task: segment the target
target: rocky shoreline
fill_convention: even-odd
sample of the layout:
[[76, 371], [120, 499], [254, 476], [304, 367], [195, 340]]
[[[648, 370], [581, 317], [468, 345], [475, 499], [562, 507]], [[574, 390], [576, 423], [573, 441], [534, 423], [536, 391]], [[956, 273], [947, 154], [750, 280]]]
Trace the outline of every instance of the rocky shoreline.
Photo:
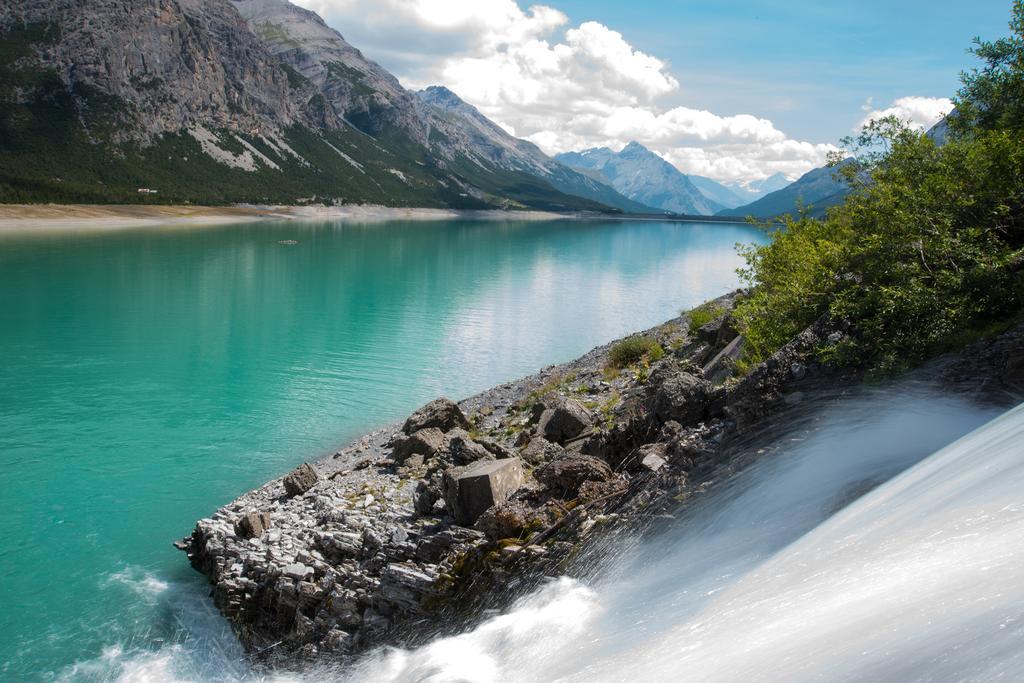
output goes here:
[[[644, 521], [686, 504], [771, 450], [758, 447], [757, 434], [804, 405], [854, 389], [862, 377], [818, 362], [816, 349], [842, 341], [843, 329], [820, 320], [767, 361], [740, 375], [735, 364], [743, 344], [728, 318], [736, 293], [705, 305], [715, 319], [699, 328], [685, 315], [636, 336], [598, 348], [574, 361], [492, 389], [457, 404], [440, 398], [414, 413], [404, 424], [378, 430], [319, 462], [306, 465], [247, 494], [198, 523], [192, 535], [178, 543], [195, 568], [211, 580], [214, 601], [255, 660], [276, 664], [328, 659], [343, 663], [381, 645], [413, 645], [437, 633], [452, 633], [470, 625], [489, 608], [499, 608], [546, 577], [573, 572], [606, 543], [620, 543]], [[937, 387], [1004, 403], [1024, 397], [1024, 325], [958, 354], [939, 359], [916, 373]]]

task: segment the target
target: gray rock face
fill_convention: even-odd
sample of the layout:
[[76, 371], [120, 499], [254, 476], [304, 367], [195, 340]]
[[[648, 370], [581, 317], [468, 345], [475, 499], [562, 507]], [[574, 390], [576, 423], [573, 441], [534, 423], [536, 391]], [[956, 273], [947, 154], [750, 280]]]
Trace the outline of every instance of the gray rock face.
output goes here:
[[580, 435], [593, 424], [593, 418], [589, 411], [577, 401], [571, 399], [563, 402], [555, 407], [547, 409], [542, 413], [538, 425], [538, 431], [547, 441], [561, 444]]
[[534, 476], [542, 485], [556, 493], [568, 498], [575, 497], [579, 492], [581, 487], [588, 482], [604, 482], [612, 480], [615, 476], [608, 464], [601, 460], [591, 456], [575, 454], [569, 454], [548, 463], [535, 471]]
[[451, 91], [441, 86], [433, 86], [417, 93], [431, 131], [441, 133], [446, 143], [442, 146], [435, 145], [435, 150], [449, 160], [459, 155], [510, 171], [519, 171], [542, 178], [561, 192], [589, 199], [624, 211], [645, 213], [652, 211], [652, 207], [633, 201], [621, 194], [609, 185], [577, 171], [547, 156], [533, 143], [513, 137]]
[[315, 469], [306, 462], [284, 478], [283, 483], [286, 492], [288, 496], [292, 497], [304, 494], [316, 485], [319, 480], [319, 476]]
[[[63, 125], [93, 144], [111, 147], [111, 156], [164, 142], [190, 154], [167, 157], [167, 169], [159, 169], [163, 157], [148, 162], [154, 171], [187, 168], [200, 153], [223, 165], [273, 179], [275, 173], [309, 169], [333, 179], [316, 199], [468, 207], [604, 210], [609, 205], [628, 210], [644, 210], [610, 188], [551, 160], [530, 142], [515, 139], [455, 96], [421, 98], [402, 87], [395, 77], [368, 59], [314, 13], [284, 0], [22, 0], [0, 2], [0, 40], [20, 41], [7, 35], [27, 24], [52, 24], [44, 39], [32, 35], [34, 57], [25, 72], [56, 74], [56, 79], [39, 77], [32, 86], [0, 93], [1, 102], [57, 107], [57, 102], [70, 101], [80, 114]], [[223, 192], [239, 200], [264, 184], [244, 179]], [[121, 180], [107, 189], [135, 192], [136, 183]], [[81, 180], [82, 168], [67, 168], [66, 180]], [[183, 181], [181, 192], [198, 192], [197, 185]], [[464, 168], [467, 163], [486, 173], [487, 180]], [[305, 191], [289, 184], [288, 194]], [[523, 187], [521, 173], [532, 176]], [[309, 200], [303, 193], [290, 201]], [[51, 160], [60, 169], [61, 158]]]
[[408, 435], [425, 429], [434, 428], [446, 433], [456, 428], [469, 429], [470, 425], [462, 411], [456, 403], [446, 398], [439, 398], [427, 404], [415, 412], [407, 419], [402, 428], [403, 432]]
[[392, 127], [403, 131], [413, 140], [421, 144], [427, 143], [427, 128], [418, 111], [415, 97], [403, 88], [395, 77], [375, 63], [367, 59], [315, 13], [296, 6], [285, 0], [234, 0], [232, 4], [273, 55], [295, 70], [308, 83], [298, 88], [306, 99], [319, 95], [324, 103], [320, 123], [326, 128], [336, 128], [350, 122], [371, 135], [377, 135]]
[[524, 473], [522, 463], [519, 459], [502, 460], [482, 462], [460, 471], [456, 470], [445, 474], [443, 489], [444, 497], [449, 513], [458, 525], [471, 526], [489, 508], [503, 501], [524, 483]]
[[54, 69], [70, 91], [92, 88], [131, 104], [120, 113], [123, 119], [117, 135], [123, 139], [146, 142], [163, 133], [176, 133], [197, 123], [239, 131], [278, 131], [294, 123], [311, 123], [291, 96], [287, 76], [228, 0], [148, 0], [142, 3], [119, 0], [26, 0], [0, 4], [0, 27], [16, 21], [57, 23], [61, 29], [61, 39], [42, 53], [42, 65]]

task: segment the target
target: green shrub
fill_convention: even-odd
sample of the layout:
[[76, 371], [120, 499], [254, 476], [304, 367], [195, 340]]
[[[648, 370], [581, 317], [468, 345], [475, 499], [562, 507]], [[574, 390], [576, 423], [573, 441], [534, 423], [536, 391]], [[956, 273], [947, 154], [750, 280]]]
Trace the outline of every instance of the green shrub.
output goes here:
[[689, 325], [688, 327], [690, 335], [695, 335], [700, 328], [726, 314], [727, 310], [723, 307], [713, 302], [708, 302], [694, 309], [689, 312]]
[[646, 336], [639, 336], [625, 339], [614, 344], [608, 353], [608, 367], [613, 368], [623, 368], [634, 364], [646, 358], [650, 362], [654, 362], [664, 357], [665, 351], [656, 340]]
[[837, 360], [887, 372], [901, 369], [950, 346], [955, 337], [1015, 315], [1024, 305], [1024, 279], [1018, 264], [1022, 255], [1021, 220], [1024, 215], [1024, 149], [1015, 136], [1005, 131], [989, 131], [939, 147], [926, 135], [893, 129], [884, 133], [893, 146], [891, 152], [871, 172], [872, 181], [822, 220], [790, 217], [768, 245], [746, 249], [747, 268], [740, 273], [753, 288], [751, 296], [737, 306], [736, 318], [747, 340], [748, 361], [761, 361], [822, 315], [850, 324], [849, 340], [831, 352]]
[[843, 141], [854, 155], [847, 161], [833, 160], [854, 189], [843, 205], [832, 208], [824, 220], [789, 216], [768, 245], [742, 250], [748, 266], [739, 273], [753, 291], [736, 309], [737, 323], [747, 339], [745, 363], [761, 361], [822, 315], [847, 324], [849, 333], [838, 346], [822, 348], [822, 353], [842, 363], [858, 365], [883, 373], [899, 370], [1019, 318], [1024, 307], [1024, 147], [1021, 143], [1024, 103], [1019, 86], [1024, 80], [1024, 2], [1014, 2], [1013, 39], [979, 44], [973, 52], [988, 63], [986, 68], [967, 73], [949, 139], [942, 144], [893, 117], [868, 124], [857, 139]]

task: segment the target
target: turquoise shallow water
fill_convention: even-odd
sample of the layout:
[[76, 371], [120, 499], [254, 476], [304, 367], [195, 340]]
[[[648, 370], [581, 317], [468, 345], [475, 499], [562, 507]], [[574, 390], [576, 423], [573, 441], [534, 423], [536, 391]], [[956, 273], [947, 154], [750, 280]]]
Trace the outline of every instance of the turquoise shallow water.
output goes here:
[[196, 519], [304, 460], [318, 457], [372, 428], [397, 419], [439, 394], [461, 397], [581, 354], [596, 345], [656, 323], [737, 285], [735, 243], [764, 239], [758, 231], [742, 226], [665, 223], [540, 222], [530, 223], [456, 221], [365, 225], [287, 224], [39, 235], [0, 235], [0, 500], [0, 679], [133, 677], [125, 653], [186, 650], [195, 661], [217, 661], [218, 668], [237, 659], [203, 595], [204, 586], [170, 542], [187, 534]]

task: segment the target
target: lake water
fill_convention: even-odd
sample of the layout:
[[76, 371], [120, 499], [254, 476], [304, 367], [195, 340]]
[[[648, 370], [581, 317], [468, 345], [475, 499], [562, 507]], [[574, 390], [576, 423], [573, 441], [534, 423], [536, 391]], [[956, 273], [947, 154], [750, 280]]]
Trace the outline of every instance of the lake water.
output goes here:
[[222, 624], [206, 599], [204, 583], [170, 542], [189, 533], [195, 520], [301, 462], [324, 455], [362, 433], [395, 420], [440, 394], [458, 398], [573, 357], [621, 335], [653, 325], [737, 286], [735, 243], [764, 240], [762, 233], [744, 226], [643, 222], [451, 222], [374, 224], [258, 224], [232, 227], [0, 236], [0, 500], [0, 680], [131, 677], [137, 654], [187, 649], [197, 661], [219, 659], [217, 678], [240, 653], [223, 651], [230, 639], [207, 637]]

